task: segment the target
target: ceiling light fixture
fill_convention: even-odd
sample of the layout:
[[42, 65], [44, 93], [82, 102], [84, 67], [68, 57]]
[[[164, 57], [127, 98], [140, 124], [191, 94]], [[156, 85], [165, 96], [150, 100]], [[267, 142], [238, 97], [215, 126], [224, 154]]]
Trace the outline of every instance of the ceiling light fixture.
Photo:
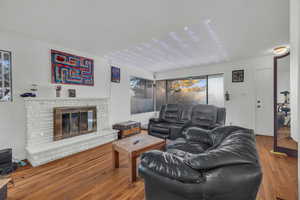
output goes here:
[[278, 55], [276, 56], [287, 54], [289, 51], [289, 47], [287, 46], [278, 46], [277, 48], [276, 46], [273, 50], [273, 54]]

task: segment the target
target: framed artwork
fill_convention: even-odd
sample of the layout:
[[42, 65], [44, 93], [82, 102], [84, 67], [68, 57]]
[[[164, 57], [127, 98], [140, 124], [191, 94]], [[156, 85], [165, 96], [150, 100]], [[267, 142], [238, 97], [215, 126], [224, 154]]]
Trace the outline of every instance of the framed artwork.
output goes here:
[[5, 102], [12, 101], [12, 53], [9, 51], [0, 50], [0, 102]]
[[244, 82], [244, 70], [235, 70], [233, 71], [232, 72], [232, 82], [235, 83], [240, 82]]
[[119, 68], [112, 66], [111, 67], [111, 82], [120, 83], [120, 68]]
[[73, 55], [68, 53], [62, 52], [55, 50], [51, 50], [51, 54], [52, 76], [52, 83], [57, 84], [83, 85], [90, 86], [94, 86], [94, 63], [93, 59], [91, 59], [79, 56]]
[[76, 89], [68, 89], [68, 96], [73, 98], [76, 97]]

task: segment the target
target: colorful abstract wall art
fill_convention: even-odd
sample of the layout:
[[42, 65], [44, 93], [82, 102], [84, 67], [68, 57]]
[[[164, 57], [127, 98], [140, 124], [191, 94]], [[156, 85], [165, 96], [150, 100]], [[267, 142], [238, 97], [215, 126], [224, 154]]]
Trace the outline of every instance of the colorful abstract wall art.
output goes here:
[[91, 59], [62, 52], [55, 50], [51, 50], [52, 77], [52, 83], [59, 84], [85, 85], [89, 86], [93, 86], [94, 84], [94, 61]]
[[111, 82], [120, 83], [120, 68], [119, 68], [112, 66], [111, 67]]

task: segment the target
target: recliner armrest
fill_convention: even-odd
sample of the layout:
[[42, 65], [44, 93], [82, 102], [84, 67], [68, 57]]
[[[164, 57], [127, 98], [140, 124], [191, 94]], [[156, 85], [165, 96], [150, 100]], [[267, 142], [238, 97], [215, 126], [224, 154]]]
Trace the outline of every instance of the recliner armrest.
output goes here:
[[183, 137], [182, 132], [182, 127], [171, 127], [169, 128], [170, 130], [170, 139], [173, 140], [174, 140], [180, 137]]
[[150, 118], [149, 120], [150, 124], [151, 122], [156, 123], [160, 122], [162, 121], [158, 118]]
[[160, 175], [163, 176], [183, 182], [190, 183], [199, 183], [204, 181], [204, 178], [201, 173], [193, 169], [184, 163], [182, 158], [179, 157], [173, 154], [156, 150], [153, 150], [142, 154], [141, 159], [141, 165], [145, 168], [151, 170], [151, 171]]

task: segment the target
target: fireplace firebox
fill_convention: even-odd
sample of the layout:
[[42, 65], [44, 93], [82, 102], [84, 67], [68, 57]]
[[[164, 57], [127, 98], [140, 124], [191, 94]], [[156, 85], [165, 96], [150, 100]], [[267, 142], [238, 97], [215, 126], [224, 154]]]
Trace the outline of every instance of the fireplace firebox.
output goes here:
[[77, 136], [94, 132], [98, 131], [97, 130], [97, 110], [96, 106], [88, 106], [84, 107], [60, 107], [54, 108], [54, 138], [53, 136], [54, 141]]

